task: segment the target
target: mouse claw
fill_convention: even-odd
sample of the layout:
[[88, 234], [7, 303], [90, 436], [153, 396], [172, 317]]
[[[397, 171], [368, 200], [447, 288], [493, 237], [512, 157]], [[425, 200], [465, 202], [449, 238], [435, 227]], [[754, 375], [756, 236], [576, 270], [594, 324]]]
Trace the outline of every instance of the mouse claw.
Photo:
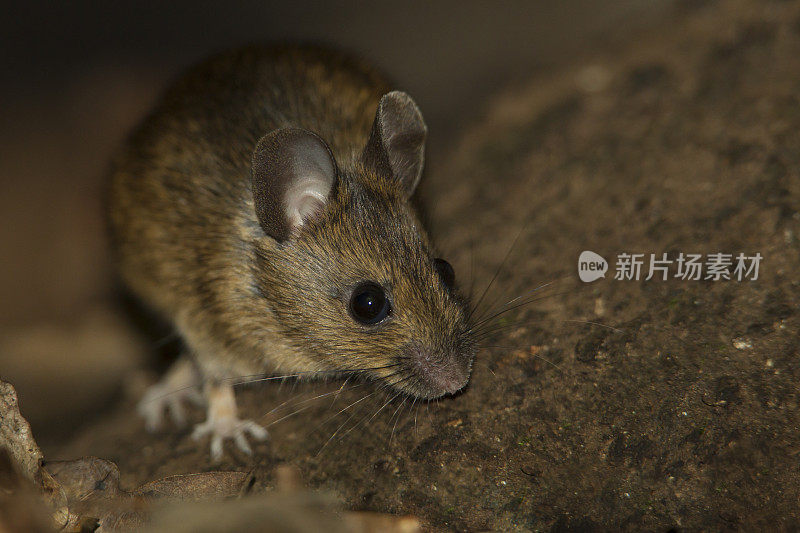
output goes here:
[[211, 436], [211, 457], [214, 462], [218, 462], [221, 458], [223, 453], [223, 444], [225, 439], [232, 439], [240, 451], [252, 456], [252, 449], [247, 439], [248, 435], [255, 440], [262, 441], [268, 437], [267, 430], [253, 421], [238, 418], [233, 390], [230, 385], [218, 384], [208, 387], [208, 420], [196, 426], [192, 434], [193, 440], [199, 440], [209, 435]]
[[188, 401], [197, 405], [202, 405], [204, 401], [195, 372], [189, 360], [179, 359], [170, 369], [162, 380], [148, 388], [137, 405], [137, 411], [144, 419], [147, 431], [154, 432], [160, 429], [163, 424], [164, 413], [166, 410], [177, 427], [183, 427], [187, 424], [183, 402]]
[[186, 423], [186, 417], [183, 402], [188, 401], [197, 405], [202, 405], [203, 401], [202, 396], [196, 388], [176, 390], [166, 383], [161, 382], [149, 387], [137, 405], [137, 411], [144, 420], [147, 431], [152, 432], [158, 431], [163, 425], [165, 410], [177, 427], [184, 427]]
[[196, 426], [191, 436], [195, 440], [199, 440], [211, 434], [211, 457], [214, 462], [218, 462], [222, 458], [223, 450], [223, 443], [225, 439], [232, 439], [240, 451], [252, 456], [252, 449], [247, 439], [247, 435], [258, 441], [264, 441], [268, 436], [268, 431], [261, 426], [250, 420], [241, 420], [235, 417], [211, 419]]

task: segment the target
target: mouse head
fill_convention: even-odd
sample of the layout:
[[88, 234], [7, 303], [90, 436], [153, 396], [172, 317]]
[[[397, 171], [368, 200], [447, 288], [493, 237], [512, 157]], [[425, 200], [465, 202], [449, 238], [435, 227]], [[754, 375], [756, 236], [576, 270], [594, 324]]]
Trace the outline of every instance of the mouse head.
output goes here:
[[337, 162], [325, 141], [312, 132], [298, 129], [280, 129], [261, 138], [253, 154], [252, 185], [256, 216], [265, 235], [255, 245], [256, 280], [261, 293], [279, 321], [284, 333], [308, 358], [308, 366], [326, 370], [363, 372], [395, 389], [421, 398], [433, 398], [461, 390], [469, 379], [474, 351], [466, 303], [457, 290], [452, 267], [433, 253], [431, 244], [409, 202], [422, 173], [427, 128], [416, 105], [406, 93], [392, 92], [381, 98], [369, 138], [358, 157]]

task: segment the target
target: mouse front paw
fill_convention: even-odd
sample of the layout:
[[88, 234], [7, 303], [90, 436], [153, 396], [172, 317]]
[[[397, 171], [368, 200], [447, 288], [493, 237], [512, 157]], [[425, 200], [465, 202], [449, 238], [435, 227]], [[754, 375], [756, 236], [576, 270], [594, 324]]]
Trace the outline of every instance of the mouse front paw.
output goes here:
[[219, 461], [222, 456], [224, 439], [232, 439], [240, 451], [252, 456], [252, 450], [247, 439], [248, 434], [256, 440], [263, 441], [269, 436], [266, 429], [252, 421], [239, 419], [235, 417], [205, 421], [195, 427], [191, 437], [195, 440], [199, 440], [211, 434], [211, 457], [214, 462]]
[[252, 451], [247, 439], [247, 435], [259, 441], [265, 440], [268, 436], [267, 430], [253, 421], [238, 418], [233, 388], [229, 385], [221, 384], [214, 384], [207, 387], [208, 413], [208, 420], [196, 426], [192, 434], [192, 439], [199, 440], [210, 434], [211, 438], [211, 459], [216, 462], [222, 458], [224, 439], [232, 439], [238, 448], [246, 454], [251, 455]]
[[204, 401], [199, 386], [199, 380], [189, 360], [178, 360], [170, 369], [161, 381], [149, 387], [137, 405], [137, 412], [143, 417], [147, 431], [154, 432], [163, 426], [164, 413], [168, 412], [176, 426], [181, 427], [186, 426], [186, 418], [183, 403], [188, 401], [197, 405], [203, 405]]

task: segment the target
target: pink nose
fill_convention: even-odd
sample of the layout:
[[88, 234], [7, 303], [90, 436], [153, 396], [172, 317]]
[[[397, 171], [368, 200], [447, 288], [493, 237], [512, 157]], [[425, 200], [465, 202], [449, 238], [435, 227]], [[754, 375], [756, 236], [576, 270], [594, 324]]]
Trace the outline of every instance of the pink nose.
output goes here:
[[441, 395], [454, 393], [460, 390], [467, 384], [469, 377], [469, 370], [458, 362], [452, 355], [443, 360], [434, 359], [429, 352], [421, 350], [415, 350], [413, 356], [413, 361], [419, 376]]
[[442, 390], [444, 394], [452, 394], [460, 390], [467, 384], [468, 378], [467, 372], [454, 364], [450, 364], [442, 368], [432, 371], [429, 376], [429, 380], [433, 385]]

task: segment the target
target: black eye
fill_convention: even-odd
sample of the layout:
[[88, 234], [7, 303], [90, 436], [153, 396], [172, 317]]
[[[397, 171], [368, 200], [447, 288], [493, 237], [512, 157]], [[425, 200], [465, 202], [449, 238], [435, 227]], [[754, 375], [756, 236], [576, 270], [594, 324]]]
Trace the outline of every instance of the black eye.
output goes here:
[[375, 283], [371, 282], [365, 282], [358, 286], [354, 291], [351, 297], [350, 304], [350, 311], [353, 317], [358, 321], [364, 324], [371, 325], [378, 323], [388, 316], [390, 309], [389, 302], [382, 287]]
[[441, 278], [445, 285], [449, 289], [453, 289], [455, 282], [455, 274], [453, 269], [451, 265], [445, 260], [437, 257], [434, 261], [434, 265]]

